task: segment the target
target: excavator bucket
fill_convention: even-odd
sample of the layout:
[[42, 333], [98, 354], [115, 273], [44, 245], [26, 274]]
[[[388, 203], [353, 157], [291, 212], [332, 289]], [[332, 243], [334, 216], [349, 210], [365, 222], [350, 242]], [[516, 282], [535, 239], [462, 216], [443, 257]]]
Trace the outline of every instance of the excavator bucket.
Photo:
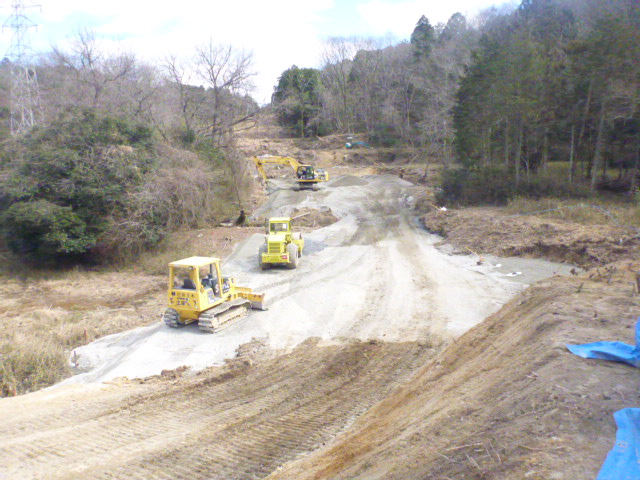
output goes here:
[[248, 300], [251, 302], [251, 308], [259, 310], [267, 310], [265, 303], [265, 293], [257, 293], [253, 292], [251, 288], [246, 287], [242, 287], [236, 286], [236, 290], [239, 296]]

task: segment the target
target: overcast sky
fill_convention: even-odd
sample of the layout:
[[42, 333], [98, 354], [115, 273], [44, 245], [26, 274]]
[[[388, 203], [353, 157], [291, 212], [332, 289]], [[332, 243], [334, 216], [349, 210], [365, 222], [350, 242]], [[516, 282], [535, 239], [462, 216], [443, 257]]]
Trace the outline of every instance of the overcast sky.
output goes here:
[[[33, 48], [39, 52], [47, 51], [52, 44], [61, 46], [80, 28], [90, 27], [95, 30], [104, 48], [124, 50], [135, 54], [139, 59], [159, 64], [161, 59], [169, 54], [186, 58], [192, 55], [195, 46], [211, 39], [216, 43], [227, 44], [253, 52], [256, 90], [253, 96], [261, 103], [268, 102], [279, 75], [294, 64], [300, 67], [319, 67], [323, 39], [334, 36], [352, 36], [375, 37], [391, 35], [399, 41], [408, 39], [421, 15], [425, 15], [433, 25], [446, 22], [453, 13], [460, 12], [469, 17], [497, 1], [490, 0], [215, 0], [23, 0], [24, 5], [37, 4], [41, 7], [27, 8], [24, 13], [37, 25], [37, 29], [31, 29], [28, 37]], [[10, 30], [4, 27], [0, 40], [0, 53], [8, 50], [11, 37]], [[10, 15], [9, 0], [1, 0], [3, 20]]]

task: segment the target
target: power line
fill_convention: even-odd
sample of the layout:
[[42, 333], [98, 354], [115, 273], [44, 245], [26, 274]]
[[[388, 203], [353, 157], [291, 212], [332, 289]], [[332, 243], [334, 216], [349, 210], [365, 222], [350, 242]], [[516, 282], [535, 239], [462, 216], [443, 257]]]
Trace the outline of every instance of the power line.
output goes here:
[[31, 49], [28, 34], [30, 29], [38, 27], [35, 23], [28, 18], [25, 12], [28, 8], [40, 7], [37, 5], [27, 5], [21, 0], [11, 0], [11, 14], [2, 26], [3, 30], [7, 28], [13, 32], [10, 46], [5, 56], [11, 63], [10, 129], [12, 134], [20, 134], [33, 127], [36, 122], [35, 113], [38, 107], [39, 99], [39, 91], [36, 70], [33, 64], [34, 55]]

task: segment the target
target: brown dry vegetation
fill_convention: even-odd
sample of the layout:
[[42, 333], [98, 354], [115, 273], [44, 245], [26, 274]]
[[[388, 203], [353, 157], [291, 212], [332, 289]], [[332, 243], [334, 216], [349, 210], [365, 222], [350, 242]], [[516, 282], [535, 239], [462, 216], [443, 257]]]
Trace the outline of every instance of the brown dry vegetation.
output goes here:
[[73, 349], [106, 335], [150, 324], [159, 320], [164, 304], [165, 279], [166, 264], [176, 259], [194, 255], [214, 255], [224, 258], [230, 254], [236, 244], [261, 229], [255, 228], [222, 227], [176, 233], [165, 240], [158, 249], [140, 258], [134, 265], [113, 271], [33, 271], [13, 279], [6, 270], [0, 276], [0, 359], [0, 385], [3, 396], [29, 392], [51, 385], [70, 375], [69, 354]]
[[[626, 259], [638, 258], [640, 251], [640, 231], [632, 223], [620, 224], [604, 214], [602, 210], [596, 208], [590, 215], [582, 209], [573, 211], [578, 215], [559, 217], [563, 210], [534, 215], [514, 213], [515, 208], [471, 208], [444, 211], [432, 206], [429, 212], [421, 216], [421, 222], [428, 230], [443, 236], [445, 242], [463, 251], [471, 251], [502, 256], [523, 256], [572, 263], [585, 267], [601, 266]], [[629, 219], [638, 214], [639, 207], [631, 206], [623, 211]]]
[[[0, 389], [2, 396], [21, 394], [51, 385], [71, 375], [69, 355], [76, 348], [103, 336], [151, 324], [159, 320], [164, 307], [167, 263], [177, 259], [197, 255], [213, 255], [223, 259], [230, 255], [236, 245], [255, 233], [263, 233], [264, 227], [257, 226], [223, 227], [176, 232], [167, 237], [157, 248], [122, 267], [101, 271], [83, 271], [79, 269], [65, 272], [22, 270], [18, 278], [11, 278], [9, 266], [0, 276]], [[295, 221], [306, 232], [332, 223], [337, 219], [330, 210], [300, 209], [294, 215], [306, 214]]]

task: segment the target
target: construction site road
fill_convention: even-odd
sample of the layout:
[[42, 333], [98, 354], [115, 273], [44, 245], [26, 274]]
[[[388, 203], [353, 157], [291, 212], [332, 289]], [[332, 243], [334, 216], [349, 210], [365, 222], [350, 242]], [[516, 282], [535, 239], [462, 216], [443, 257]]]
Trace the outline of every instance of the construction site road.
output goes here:
[[434, 247], [438, 239], [416, 226], [411, 209], [415, 186], [396, 177], [388, 176], [336, 177], [316, 191], [294, 191], [281, 183], [255, 217], [289, 215], [294, 208], [331, 209], [341, 220], [305, 235], [305, 253], [297, 270], [281, 268], [260, 271], [256, 256], [264, 235], [255, 235], [239, 246], [223, 266], [224, 273], [234, 275], [239, 283], [267, 293], [268, 312], [255, 312], [214, 336], [203, 333], [194, 325], [175, 330], [158, 324], [103, 338], [76, 351], [76, 363], [83, 372], [50, 389], [20, 397], [0, 399], [0, 478], [37, 478], [244, 479], [264, 477], [277, 471], [279, 467], [319, 448], [349, 429], [352, 423], [396, 388], [410, 382], [413, 375], [453, 340], [497, 310], [530, 282], [571, 267], [523, 259], [506, 270], [472, 256], [450, 256]]

